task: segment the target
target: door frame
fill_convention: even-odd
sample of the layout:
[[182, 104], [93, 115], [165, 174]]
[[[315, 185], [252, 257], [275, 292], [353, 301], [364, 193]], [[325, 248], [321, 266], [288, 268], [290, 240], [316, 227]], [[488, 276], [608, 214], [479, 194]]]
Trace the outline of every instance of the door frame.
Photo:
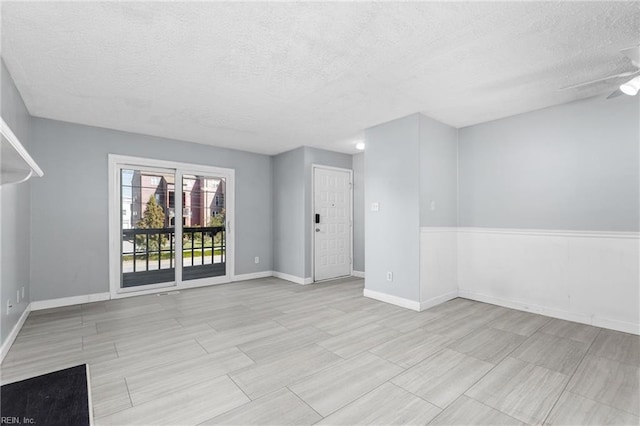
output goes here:
[[[109, 283], [111, 298], [114, 299], [161, 292], [169, 290], [176, 290], [234, 282], [235, 271], [235, 170], [228, 168], [139, 157], [114, 154], [108, 154], [108, 247], [109, 269]], [[120, 267], [121, 257], [120, 235], [121, 227], [120, 184], [121, 174], [117, 172], [121, 166], [158, 168], [173, 170], [175, 174], [176, 183], [182, 181], [183, 174], [192, 174], [208, 176], [217, 176], [226, 178], [225, 208], [226, 212], [226, 276], [212, 277], [186, 281], [182, 281], [182, 258], [176, 255], [175, 271], [175, 281], [173, 285], [167, 285], [163, 283], [146, 286], [144, 290], [124, 290], [120, 287], [121, 271]], [[175, 241], [182, 241], [182, 226], [175, 228]], [[176, 185], [175, 196], [179, 201], [182, 197], [182, 185]]]
[[331, 278], [319, 281], [316, 281], [315, 276], [315, 219], [315, 173], [316, 169], [322, 169], [335, 171], [348, 172], [349, 176], [349, 187], [350, 185], [349, 198], [350, 213], [349, 222], [350, 220], [349, 228], [350, 248], [349, 252], [350, 266], [350, 275], [353, 275], [353, 220], [353, 170], [344, 168], [322, 165], [323, 164], [311, 163], [311, 209], [310, 220], [311, 224], [310, 228], [311, 236], [310, 240], [311, 250], [311, 274], [312, 282], [316, 282], [329, 281], [337, 278]]

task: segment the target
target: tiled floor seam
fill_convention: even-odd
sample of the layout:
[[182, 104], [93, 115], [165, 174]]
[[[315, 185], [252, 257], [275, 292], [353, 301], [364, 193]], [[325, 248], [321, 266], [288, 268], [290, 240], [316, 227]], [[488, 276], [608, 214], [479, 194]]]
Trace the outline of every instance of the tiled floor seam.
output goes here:
[[201, 343], [197, 338], [198, 337], [193, 337], [193, 339], [196, 343], [199, 346], [204, 350], [205, 354], [210, 354], [210, 353]]
[[[524, 339], [521, 343], [516, 346], [509, 352], [498, 362], [489, 370], [471, 385], [460, 394], [456, 400], [463, 396], [473, 399], [474, 401], [478, 401], [467, 394], [466, 393], [485, 377], [498, 367], [501, 363], [528, 340], [538, 329]], [[497, 408], [484, 403], [482, 404], [510, 417], [512, 418], [514, 417], [510, 415]], [[447, 347], [448, 349], [462, 354], [463, 355], [471, 357], [478, 360], [487, 362], [471, 355], [469, 355], [459, 352], [454, 349]], [[442, 409], [445, 410], [455, 402], [455, 400]], [[485, 326], [490, 327], [488, 322]], [[526, 423], [519, 420], [516, 421]], [[536, 365], [529, 363], [527, 362], [527, 364]], [[543, 324], [540, 328], [544, 326]]]
[[463, 393], [460, 395], [444, 409], [441, 409], [441, 412], [428, 423], [426, 424], [429, 425], [434, 422], [445, 412], [448, 407], [452, 405], [461, 398], [464, 397], [470, 399], [491, 409], [499, 412], [509, 417], [518, 423], [523, 423], [521, 424], [527, 425], [527, 423], [517, 419], [510, 415], [482, 402]]
[[298, 399], [304, 404], [307, 406], [314, 412], [320, 416], [320, 420], [317, 420], [319, 421], [314, 423], [314, 424], [324, 420], [325, 416], [323, 416], [317, 411], [309, 404], [295, 392], [288, 387], [290, 386], [286, 386], [284, 388], [286, 389], [290, 392]]
[[564, 393], [566, 391], [569, 384], [573, 378], [576, 372], [586, 357], [594, 343], [602, 332], [601, 328], [598, 333], [582, 356], [580, 360], [576, 365], [572, 373], [569, 377], [562, 390], [559, 394], [558, 397], [548, 412], [543, 421], [542, 424], [546, 424], [551, 414]]
[[[387, 383], [389, 383], [395, 378], [404, 373], [407, 369], [403, 367], [397, 366], [403, 369], [402, 371], [383, 382], [366, 392], [356, 398], [337, 408], [325, 416], [320, 415], [324, 418], [328, 417], [332, 415], [338, 411], [346, 407], [362, 398]], [[285, 387], [306, 403], [297, 393], [289, 388], [289, 386], [292, 386], [301, 381], [302, 380], [290, 384]], [[377, 355], [371, 354], [377, 357], [396, 366], [397, 365]], [[424, 399], [412, 393], [405, 389], [401, 388], [405, 391], [412, 394], [420, 399], [424, 400]], [[319, 370], [318, 372], [313, 374], [316, 374], [323, 370]], [[397, 387], [398, 386], [392, 383], [391, 384]], [[431, 405], [435, 405], [433, 403], [429, 402]], [[347, 360], [341, 360], [342, 362]], [[331, 368], [332, 366], [326, 367]]]
[[600, 401], [594, 400], [594, 399], [569, 390], [566, 390], [562, 393], [568, 393], [588, 400], [593, 402], [597, 404], [603, 405], [610, 408], [614, 410], [620, 411], [631, 415], [640, 419], [638, 415], [621, 408], [614, 407], [606, 403]]
[[[293, 386], [307, 379], [312, 376], [320, 373], [330, 368], [334, 367], [338, 363], [347, 361], [349, 360], [343, 358], [331, 351], [317, 344], [317, 342], [313, 342], [296, 348], [288, 352], [284, 352], [285, 354], [296, 350], [300, 350], [310, 346], [315, 345], [324, 350], [339, 357], [340, 359], [333, 363], [331, 363], [307, 375], [302, 376], [298, 378], [294, 381], [277, 389], [272, 390], [270, 393], [281, 389], [287, 387]], [[273, 356], [261, 361], [263, 363], [269, 360], [274, 359], [278, 356]], [[391, 363], [391, 362], [377, 355], [371, 354], [377, 357]], [[368, 351], [364, 351], [359, 354], [360, 355], [363, 353]], [[259, 361], [254, 363], [259, 365]], [[250, 359], [254, 360], [253, 359], [247, 355]], [[250, 368], [250, 366], [244, 368]]]
[[[254, 401], [256, 399], [252, 399], [236, 381], [231, 377], [231, 373], [227, 373], [226, 375], [243, 394], [247, 397], [249, 401], [242, 405], [245, 405], [249, 403]], [[258, 399], [260, 398], [255, 398]], [[220, 413], [223, 414], [225, 413]]]

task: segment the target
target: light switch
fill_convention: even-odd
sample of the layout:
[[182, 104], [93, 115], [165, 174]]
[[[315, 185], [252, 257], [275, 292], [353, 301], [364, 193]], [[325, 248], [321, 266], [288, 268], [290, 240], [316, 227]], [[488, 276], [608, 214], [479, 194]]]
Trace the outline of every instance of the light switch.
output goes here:
[[431, 201], [430, 205], [430, 209], [431, 211], [435, 211], [436, 209], [436, 205], [435, 201]]
[[377, 212], [378, 210], [379, 212], [379, 202], [373, 202], [371, 205], [371, 211]]

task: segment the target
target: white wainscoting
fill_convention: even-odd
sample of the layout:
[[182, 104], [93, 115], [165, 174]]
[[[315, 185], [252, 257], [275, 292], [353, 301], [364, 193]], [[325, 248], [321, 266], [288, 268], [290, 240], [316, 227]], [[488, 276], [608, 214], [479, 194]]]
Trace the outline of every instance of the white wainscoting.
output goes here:
[[445, 227], [422, 227], [420, 234], [420, 309], [424, 310], [458, 296], [457, 261], [457, 228]]
[[590, 232], [479, 228], [458, 228], [457, 259], [458, 290], [461, 297], [477, 300], [564, 319], [636, 334], [640, 334], [640, 234], [636, 232]]

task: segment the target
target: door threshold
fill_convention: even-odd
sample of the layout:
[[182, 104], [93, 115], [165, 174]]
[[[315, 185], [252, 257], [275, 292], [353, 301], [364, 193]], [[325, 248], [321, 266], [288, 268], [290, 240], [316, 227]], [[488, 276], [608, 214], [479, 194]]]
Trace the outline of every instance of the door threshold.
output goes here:
[[313, 284], [317, 283], [321, 283], [326, 282], [333, 281], [350, 277], [352, 277], [352, 275], [348, 274], [349, 275], [338, 276], [340, 277], [335, 277], [319, 280], [313, 282]]

